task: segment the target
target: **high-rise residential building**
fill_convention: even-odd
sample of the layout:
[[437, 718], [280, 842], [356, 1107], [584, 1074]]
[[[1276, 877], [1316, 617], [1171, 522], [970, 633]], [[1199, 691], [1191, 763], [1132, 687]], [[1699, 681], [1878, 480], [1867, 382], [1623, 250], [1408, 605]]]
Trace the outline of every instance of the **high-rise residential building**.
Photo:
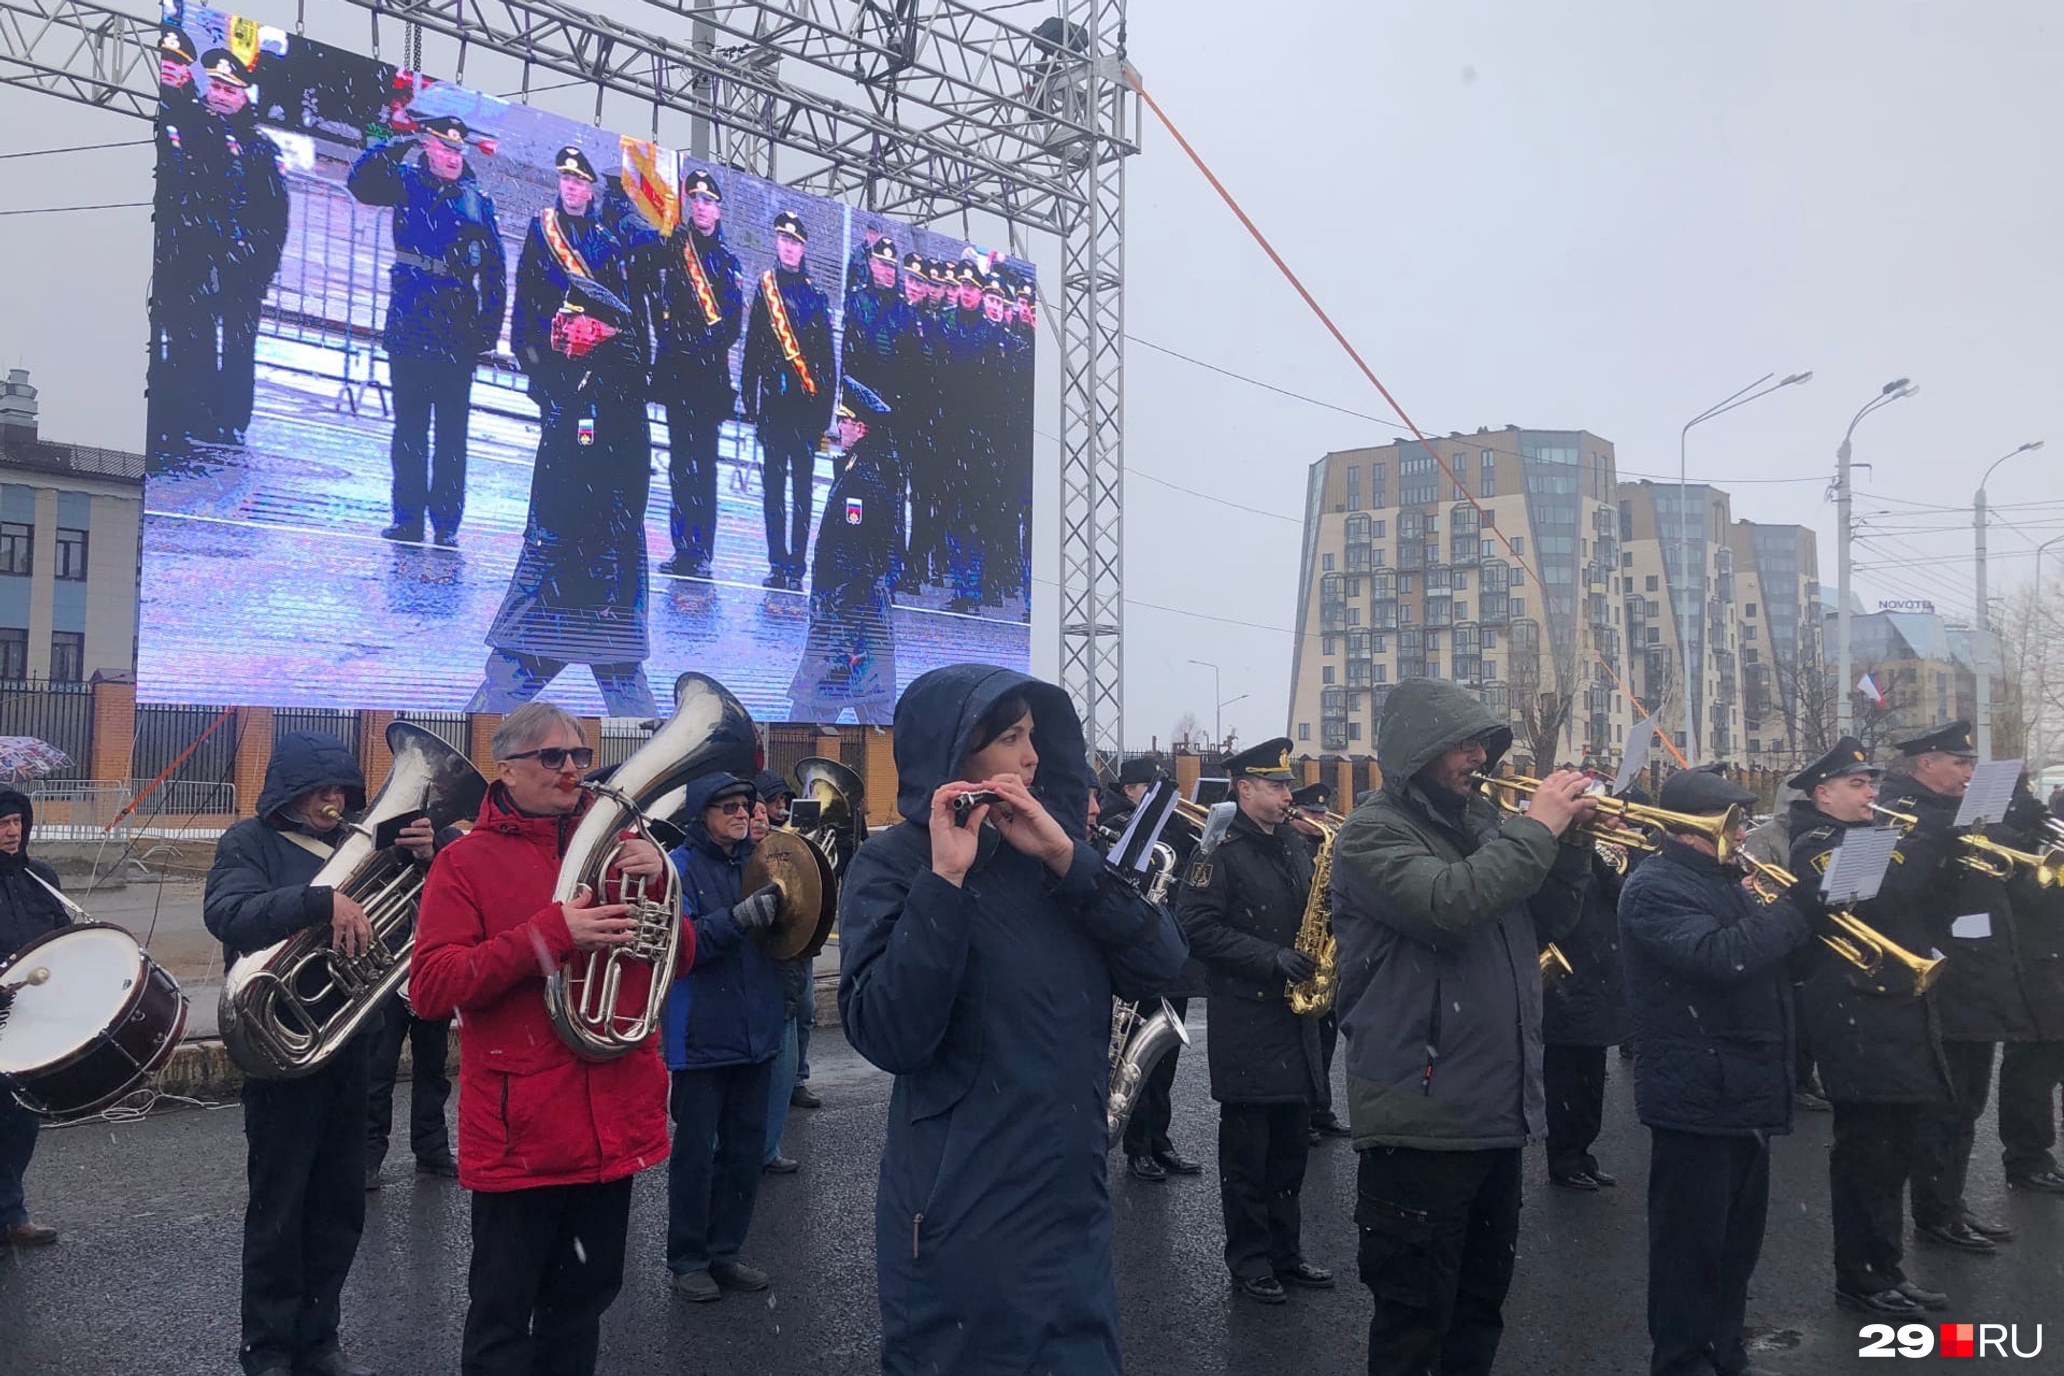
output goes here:
[[1418, 440], [1328, 454], [1310, 466], [1288, 732], [1300, 754], [1372, 754], [1386, 699], [1398, 680], [1420, 674], [1452, 679], [1473, 689], [1516, 728], [1515, 758], [1526, 765], [1616, 760], [1634, 716], [1614, 677], [1624, 656], [1615, 457], [1611, 442], [1583, 430], [1536, 430], [1512, 426], [1432, 440], [1448, 474]]
[[1743, 710], [1743, 762], [1770, 769], [1799, 769], [1824, 750], [1829, 731], [1826, 682], [1832, 671], [1819, 632], [1823, 619], [1814, 531], [1805, 526], [1736, 521], [1730, 530], [1740, 617], [1738, 633]]
[[[1739, 759], [1744, 739], [1739, 651], [1736, 561], [1730, 541], [1731, 499], [1725, 491], [1703, 484], [1680, 485], [1644, 480], [1620, 484], [1618, 498], [1629, 631], [1642, 648], [1636, 691], [1690, 762]], [[1689, 735], [1686, 729], [1684, 674], [1687, 647], [1691, 683]]]

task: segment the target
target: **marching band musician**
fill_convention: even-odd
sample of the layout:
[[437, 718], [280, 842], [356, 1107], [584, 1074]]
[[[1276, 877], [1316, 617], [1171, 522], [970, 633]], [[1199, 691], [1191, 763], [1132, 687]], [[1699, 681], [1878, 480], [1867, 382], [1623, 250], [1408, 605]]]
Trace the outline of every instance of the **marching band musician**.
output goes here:
[[[1338, 1036], [1336, 1011], [1329, 1007], [1317, 1020], [1321, 1047], [1321, 1066], [1308, 1134], [1309, 1145], [1317, 1145], [1323, 1137], [1348, 1137], [1350, 1132], [1334, 1111], [1331, 1081]], [[1322, 844], [1322, 834], [1317, 828], [1326, 822], [1330, 810], [1331, 790], [1329, 785], [1319, 782], [1296, 789], [1292, 794], [1293, 811], [1288, 821], [1304, 838], [1315, 858]]]
[[[2059, 1082], [2064, 1079], [2064, 889], [2043, 885], [2022, 868], [2009, 885], [2016, 927], [2018, 975], [2034, 1018], [2035, 1039], [2008, 1043], [2003, 1051], [1999, 1075], [1998, 1125], [2006, 1182], [2012, 1189], [2064, 1195], [2064, 1178], [2055, 1155]], [[2025, 852], [2044, 854], [2059, 843], [2046, 824], [2048, 814], [2035, 797], [2027, 773], [2022, 774], [1996, 839]]]
[[761, 274], [754, 291], [742, 362], [741, 387], [745, 416], [756, 424], [762, 453], [763, 509], [770, 572], [763, 584], [770, 589], [801, 590], [814, 501], [814, 465], [818, 439], [825, 431], [834, 407], [835, 363], [827, 298], [811, 279], [806, 259], [808, 231], [800, 216], [783, 210], [772, 221], [777, 264]]
[[[842, 882], [840, 1011], [849, 1040], [868, 1061], [895, 1075], [876, 1199], [876, 1263], [886, 1376], [942, 1372], [1065, 1372], [1072, 1376], [1115, 1376], [1121, 1366], [1110, 1203], [1106, 1184], [1108, 1048], [1110, 998], [1144, 998], [1175, 975], [1185, 951], [1175, 923], [1114, 872], [1082, 837], [1090, 781], [1082, 725], [1062, 689], [1001, 667], [960, 663], [920, 675], [897, 704], [894, 744], [902, 822], [860, 846]], [[956, 808], [966, 794], [991, 799]]]
[[[55, 869], [27, 854], [34, 812], [30, 799], [14, 788], [0, 788], [0, 961], [4, 961], [30, 942], [71, 922], [69, 913], [54, 891], [62, 888]], [[22, 1181], [37, 1143], [41, 1120], [7, 1093], [0, 1090], [0, 1245], [15, 1247], [46, 1246], [58, 1240], [57, 1230], [31, 1221]], [[0, 987], [0, 1023], [4, 1020], [13, 995]]]
[[[1182, 1045], [1178, 1042], [1171, 1044], [1145, 1077], [1123, 1134], [1123, 1148], [1129, 1175], [1150, 1182], [1165, 1182], [1169, 1176], [1200, 1176], [1202, 1164], [1176, 1151], [1169, 1134], [1173, 1116], [1172, 1089]], [[1122, 761], [1117, 793], [1106, 825], [1121, 834], [1131, 812], [1156, 782], [1167, 782], [1152, 758], [1133, 756]], [[1186, 1019], [1190, 999], [1204, 997], [1204, 972], [1194, 956], [1185, 961], [1177, 978], [1160, 992], [1178, 1021]], [[1097, 826], [1098, 795], [1092, 790], [1092, 827]]]
[[[1745, 1376], [1753, 1372], [1742, 1338], [1747, 1289], [1761, 1249], [1769, 1196], [1770, 1137], [1791, 1131], [1795, 1034], [1787, 955], [1810, 937], [1805, 918], [1788, 895], [1766, 905], [1744, 887], [1741, 872], [1720, 862], [1715, 840], [1696, 832], [1667, 833], [1658, 856], [1628, 877], [1619, 899], [1628, 996], [1635, 1018], [1637, 1112], [1652, 1133], [1648, 1202], [1648, 1325], [1653, 1348], [1650, 1376]], [[1660, 808], [1671, 813], [1707, 818], [1754, 805], [1756, 795], [1712, 773], [1687, 769], [1671, 775], [1661, 789]]]
[[1470, 692], [1450, 682], [1410, 677], [1392, 692], [1377, 745], [1383, 785], [1341, 828], [1333, 853], [1333, 921], [1339, 949], [1339, 1020], [1348, 1044], [1347, 1091], [1358, 1164], [1359, 1275], [1374, 1299], [1368, 1362], [1371, 1376], [1417, 1376], [1432, 1368], [1451, 1376], [1479, 1376], [1490, 1371], [1503, 1330], [1502, 1305], [1512, 1277], [1521, 1200], [1521, 1149], [1542, 1127], [1539, 950], [1578, 920], [1593, 849], [1577, 830], [1595, 811], [1587, 775], [1564, 769], [1543, 780], [1521, 816], [1504, 819], [1474, 785], [1510, 748], [1513, 732]]
[[[1797, 992], [1798, 1010], [1817, 1058], [1834, 1123], [1829, 1165], [1837, 1303], [1852, 1310], [1912, 1316], [1948, 1305], [1948, 1297], [1909, 1281], [1902, 1270], [1903, 1198], [1914, 1161], [1915, 1138], [1923, 1111], [1951, 1105], [1951, 1088], [1940, 1045], [1934, 990], [1917, 997], [1910, 985], [1880, 988], [1831, 951], [1817, 951]], [[1873, 826], [1878, 771], [1869, 765], [1860, 742], [1848, 737], [1788, 782], [1803, 795], [1791, 805], [1792, 847], [1788, 871], [1802, 879], [1824, 875], [1845, 831]], [[1923, 824], [1902, 837], [1876, 897], [1854, 905], [1854, 916], [1907, 951], [1926, 953], [1936, 940], [1924, 906], [1948, 840], [1938, 828]], [[1819, 919], [1823, 905], [1815, 901], [1809, 919]]]
[[391, 284], [382, 336], [393, 394], [394, 426], [391, 446], [393, 522], [380, 533], [392, 541], [421, 542], [427, 512], [436, 544], [454, 546], [465, 500], [470, 397], [476, 359], [497, 346], [507, 299], [504, 250], [491, 197], [481, 190], [465, 157], [469, 127], [454, 115], [420, 120], [422, 154], [414, 164], [402, 161], [417, 141], [403, 138], [370, 148], [353, 165], [346, 188], [361, 204], [393, 207]]
[[[491, 739], [496, 774], [473, 830], [438, 855], [421, 899], [409, 993], [418, 1013], [431, 1019], [463, 1015], [460, 1055], [459, 1166], [461, 1184], [472, 1193], [469, 1301], [462, 1339], [461, 1372], [471, 1376], [593, 1376], [602, 1316], [621, 1287], [632, 1176], [667, 1158], [667, 1075], [654, 1038], [615, 1060], [579, 1058], [558, 1035], [544, 1002], [544, 979], [581, 953], [625, 945], [636, 933], [628, 907], [587, 894], [562, 904], [552, 901], [567, 843], [590, 802], [579, 781], [594, 759], [577, 719], [553, 704], [532, 701], [502, 718]], [[618, 872], [623, 878], [658, 877], [666, 864], [656, 846], [626, 839]], [[694, 961], [694, 933], [682, 932], [682, 969]]]
[[[246, 1076], [242, 1087], [249, 1187], [243, 1234], [241, 1363], [248, 1376], [372, 1376], [371, 1369], [348, 1359], [340, 1347], [341, 1292], [363, 1229], [369, 1039], [356, 1036], [310, 1075], [289, 1080]], [[361, 905], [347, 894], [310, 884], [341, 839], [344, 817], [366, 806], [365, 780], [345, 743], [321, 732], [291, 732], [275, 741], [255, 814], [222, 833], [205, 886], [202, 918], [223, 945], [224, 967], [312, 927], [329, 926], [332, 949], [355, 958], [376, 938]], [[396, 840], [419, 860], [431, 859], [437, 840], [427, 819], [418, 818]]]
[[[1936, 874], [1928, 900], [1936, 944], [1949, 958], [1934, 993], [1954, 1104], [1924, 1109], [1917, 1130], [1915, 1164], [1909, 1193], [1917, 1237], [1960, 1250], [1989, 1253], [2014, 1236], [2011, 1227], [1973, 1216], [1964, 1198], [1976, 1123], [1987, 1106], [1997, 1044], [2030, 1042], [2036, 1036], [2035, 1019], [2021, 981], [2016, 917], [2006, 881], [1962, 865], [1953, 853]], [[1947, 838], [1973, 774], [1977, 756], [1970, 722], [1958, 721], [1895, 745], [1903, 762], [1885, 778], [1880, 806], [1910, 816]], [[1984, 929], [1965, 936], [1967, 922]]]
[[661, 309], [657, 325], [658, 349], [652, 392], [665, 408], [669, 433], [672, 555], [661, 568], [666, 573], [704, 579], [711, 577], [717, 526], [717, 474], [720, 425], [734, 416], [737, 394], [730, 380], [729, 352], [742, 335], [745, 309], [739, 261], [726, 244], [722, 226], [722, 192], [716, 179], [708, 171], [688, 171], [680, 191], [687, 214], [666, 246], [660, 276]]
[[1192, 861], [1176, 903], [1193, 954], [1203, 966], [1213, 1025], [1207, 1048], [1212, 1097], [1220, 1103], [1218, 1150], [1226, 1264], [1239, 1293], [1263, 1304], [1286, 1302], [1285, 1282], [1307, 1288], [1332, 1288], [1333, 1273], [1302, 1257], [1300, 1195], [1309, 1148], [1308, 1129], [1321, 1071], [1318, 1021], [1292, 1010], [1284, 986], [1312, 978], [1318, 963], [1296, 945], [1313, 877], [1312, 854], [1288, 821], [1291, 808], [1290, 740], [1277, 737], [1229, 757], [1225, 766], [1239, 808], [1223, 841], [1208, 859]]
[[505, 597], [487, 633], [490, 654], [470, 711], [504, 711], [533, 698], [572, 662], [589, 665], [609, 716], [649, 716], [656, 706], [643, 664], [649, 653], [647, 554], [642, 532], [650, 481], [650, 439], [645, 409], [647, 322], [634, 304], [624, 246], [596, 211], [598, 176], [584, 152], [569, 145], [554, 156], [560, 196], [531, 220], [519, 259], [510, 343], [541, 416], [523, 543]]

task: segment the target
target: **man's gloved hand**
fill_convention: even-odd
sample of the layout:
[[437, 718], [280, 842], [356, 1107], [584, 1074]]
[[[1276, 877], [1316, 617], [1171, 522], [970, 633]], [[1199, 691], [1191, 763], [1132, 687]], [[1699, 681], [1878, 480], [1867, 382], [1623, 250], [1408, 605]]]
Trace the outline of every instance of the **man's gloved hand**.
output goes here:
[[770, 929], [774, 926], [778, 915], [780, 897], [778, 889], [769, 883], [731, 908], [731, 917], [740, 929], [748, 933]]
[[1277, 951], [1274, 957], [1274, 967], [1277, 973], [1288, 982], [1301, 983], [1310, 979], [1317, 973], [1318, 963], [1310, 956], [1294, 948], [1286, 947]]

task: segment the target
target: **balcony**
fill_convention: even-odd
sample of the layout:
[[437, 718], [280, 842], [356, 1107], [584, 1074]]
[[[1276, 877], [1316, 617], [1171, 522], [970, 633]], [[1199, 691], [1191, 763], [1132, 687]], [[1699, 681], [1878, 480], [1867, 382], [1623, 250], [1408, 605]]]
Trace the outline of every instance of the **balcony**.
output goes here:
[[1380, 632], [1397, 630], [1398, 626], [1398, 602], [1393, 598], [1372, 602], [1369, 611], [1369, 629]]
[[1476, 535], [1465, 536], [1458, 534], [1451, 537], [1449, 555], [1451, 563], [1458, 566], [1473, 566], [1481, 562], [1481, 537]]
[[1402, 571], [1417, 571], [1426, 567], [1425, 546], [1417, 540], [1402, 540], [1397, 548], [1397, 568]]
[[1444, 596], [1428, 596], [1424, 603], [1424, 625], [1429, 628], [1445, 628], [1454, 624], [1453, 605], [1452, 599]]
[[1345, 571], [1350, 574], [1362, 574], [1371, 571], [1372, 550], [1368, 544], [1351, 544], [1345, 547]]
[[1453, 677], [1455, 681], [1469, 687], [1478, 686], [1482, 680], [1482, 661], [1480, 656], [1457, 653], [1453, 659]]
[[1416, 677], [1426, 677], [1429, 673], [1428, 660], [1422, 656], [1410, 657], [1401, 654], [1399, 658], [1399, 675], [1401, 679]]
[[1504, 625], [1509, 618], [1509, 595], [1502, 591], [1484, 591], [1479, 594], [1477, 600], [1478, 620], [1487, 625]]
[[1458, 621], [1454, 627], [1452, 642], [1454, 651], [1458, 654], [1474, 654], [1478, 652], [1481, 642], [1478, 624], [1471, 621]]
[[1495, 715], [1502, 718], [1509, 712], [1509, 687], [1503, 680], [1490, 680], [1483, 684], [1480, 691], [1480, 697], [1486, 708]]
[[1323, 603], [1321, 607], [1321, 629], [1325, 632], [1345, 632], [1348, 628], [1347, 609], [1344, 603]]

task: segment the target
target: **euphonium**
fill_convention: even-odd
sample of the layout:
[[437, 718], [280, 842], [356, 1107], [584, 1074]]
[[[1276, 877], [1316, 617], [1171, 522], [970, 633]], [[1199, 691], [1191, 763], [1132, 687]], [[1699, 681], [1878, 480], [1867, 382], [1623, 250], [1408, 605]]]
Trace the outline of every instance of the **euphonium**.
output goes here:
[[1314, 959], [1317, 968], [1313, 976], [1304, 982], [1286, 984], [1285, 994], [1293, 1011], [1302, 1016], [1319, 1016], [1331, 1009], [1337, 990], [1337, 944], [1331, 927], [1330, 878], [1333, 850], [1338, 828], [1306, 817], [1306, 821], [1320, 832], [1322, 842], [1315, 856], [1311, 886], [1293, 948]]
[[605, 1062], [636, 1050], [658, 1027], [679, 955], [682, 909], [679, 879], [669, 859], [658, 880], [611, 878], [624, 849], [624, 831], [659, 847], [644, 813], [655, 801], [696, 777], [721, 771], [751, 777], [758, 760], [757, 740], [749, 713], [719, 682], [696, 672], [677, 680], [675, 715], [612, 774], [607, 784], [582, 783], [595, 796], [567, 844], [553, 898], [563, 904], [584, 893], [628, 905], [637, 927], [629, 944], [575, 954], [570, 963], [546, 976], [546, 1011], [562, 1040], [582, 1059]]
[[1166, 999], [1157, 1000], [1159, 1008], [1150, 1015], [1142, 1017], [1139, 1003], [1114, 998], [1109, 1050], [1110, 1071], [1107, 1098], [1107, 1145], [1115, 1146], [1121, 1139], [1145, 1082], [1155, 1065], [1177, 1045], [1191, 1045], [1185, 1026]]
[[346, 1044], [406, 981], [413, 949], [415, 918], [428, 867], [391, 844], [405, 820], [425, 815], [437, 829], [477, 815], [488, 784], [469, 760], [430, 732], [408, 723], [394, 722], [385, 734], [395, 762], [380, 790], [309, 884], [354, 898], [365, 911], [374, 936], [366, 951], [354, 958], [332, 949], [329, 924], [314, 925], [275, 945], [240, 957], [225, 974], [218, 1007], [219, 1031], [231, 1059], [254, 1079], [292, 1079], [309, 1075]]
[[[1888, 992], [1882, 976], [1888, 961], [1905, 971], [1916, 997], [1926, 993], [1940, 974], [1943, 957], [1921, 958], [1888, 939], [1847, 909], [1828, 910], [1824, 916], [1838, 931], [1834, 934], [1821, 933], [1819, 939], [1858, 972], [1877, 983], [1879, 992]], [[1747, 888], [1764, 904], [1774, 903], [1783, 897], [1797, 881], [1789, 871], [1743, 852], [1737, 857], [1747, 869]]]

